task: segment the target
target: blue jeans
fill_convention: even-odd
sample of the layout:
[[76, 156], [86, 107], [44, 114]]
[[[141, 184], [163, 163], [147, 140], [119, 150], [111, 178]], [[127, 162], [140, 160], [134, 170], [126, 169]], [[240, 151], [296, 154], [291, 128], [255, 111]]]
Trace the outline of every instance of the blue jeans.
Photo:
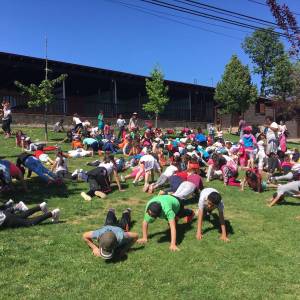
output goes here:
[[30, 156], [25, 160], [24, 164], [28, 169], [34, 172], [40, 177], [47, 182], [50, 180], [48, 179], [56, 179], [56, 175], [49, 170], [36, 158], [32, 156]]

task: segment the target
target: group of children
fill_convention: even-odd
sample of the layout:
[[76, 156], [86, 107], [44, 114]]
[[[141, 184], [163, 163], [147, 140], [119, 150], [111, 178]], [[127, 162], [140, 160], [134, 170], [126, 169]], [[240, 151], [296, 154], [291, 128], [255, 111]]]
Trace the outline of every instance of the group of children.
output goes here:
[[[198, 218], [196, 238], [202, 240], [202, 227], [203, 219], [209, 216], [214, 209], [218, 210], [221, 229], [221, 239], [228, 242], [224, 214], [224, 205], [221, 194], [215, 189], [208, 187], [204, 188], [203, 178], [206, 177], [206, 184], [212, 180], [221, 180], [225, 186], [237, 187], [243, 191], [246, 186], [259, 193], [272, 188], [277, 189], [268, 206], [273, 206], [284, 199], [285, 194], [300, 198], [300, 159], [298, 149], [288, 150], [286, 146], [287, 129], [283, 123], [279, 125], [267, 117], [264, 129], [254, 134], [253, 128], [244, 123], [240, 130], [240, 140], [236, 143], [224, 140], [222, 131], [218, 127], [216, 136], [213, 124], [209, 128], [207, 137], [200, 129], [184, 128], [178, 133], [171, 129], [164, 131], [159, 128], [153, 129], [150, 121], [140, 128], [137, 113], [133, 114], [127, 127], [125, 119], [120, 115], [116, 123], [116, 131], [104, 118], [103, 111], [98, 114], [98, 127], [92, 127], [89, 121], [82, 122], [76, 113], [73, 118], [73, 128], [67, 132], [66, 142], [70, 143], [71, 151], [63, 152], [60, 148], [32, 142], [21, 130], [16, 133], [16, 145], [21, 147], [24, 152], [19, 155], [16, 164], [0, 159], [0, 176], [2, 192], [12, 187], [12, 177], [22, 181], [24, 190], [27, 189], [24, 173], [27, 168], [29, 177], [33, 171], [48, 184], [62, 184], [66, 180], [78, 180], [87, 182], [89, 186], [88, 191], [81, 193], [82, 198], [89, 202], [94, 197], [106, 198], [112, 191], [112, 183], [115, 182], [120, 192], [124, 191], [122, 183], [132, 178], [132, 185], [137, 186], [143, 181], [143, 192], [151, 194], [158, 192], [146, 205], [144, 219], [142, 223], [142, 237], [138, 240], [138, 234], [130, 231], [131, 221], [131, 209], [125, 210], [120, 221], [117, 220], [114, 209], [109, 209], [104, 227], [98, 230], [84, 233], [83, 237], [95, 255], [108, 259], [126, 253], [134, 242], [145, 244], [148, 240], [148, 225], [158, 218], [167, 220], [171, 233], [170, 251], [179, 251], [176, 242], [176, 224], [180, 218], [186, 223], [192, 222], [196, 213]], [[43, 204], [31, 210], [27, 209], [25, 214], [6, 203], [0, 210], [0, 227], [10, 227], [34, 225], [47, 218], [58, 219], [59, 210], [45, 213], [41, 217], [30, 222], [10, 222], [15, 217], [26, 219], [32, 213], [43, 209]], [[100, 159], [89, 162], [94, 168], [88, 171], [78, 169], [71, 173], [67, 165], [67, 160], [71, 158], [98, 155]], [[198, 208], [196, 212], [186, 207], [187, 199], [197, 199]], [[55, 125], [54, 130], [64, 131], [61, 121]], [[50, 158], [48, 151], [57, 151], [54, 159]], [[244, 178], [239, 179], [240, 169], [246, 172]], [[287, 181], [289, 183], [278, 185], [278, 181]], [[125, 176], [121, 173], [130, 169]], [[154, 180], [155, 172], [159, 176]]]

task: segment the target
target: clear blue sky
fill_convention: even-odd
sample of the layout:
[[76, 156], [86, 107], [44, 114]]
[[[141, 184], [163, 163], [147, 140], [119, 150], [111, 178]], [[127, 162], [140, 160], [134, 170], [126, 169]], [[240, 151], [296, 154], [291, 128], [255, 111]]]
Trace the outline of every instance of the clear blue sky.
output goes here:
[[[155, 64], [159, 63], [165, 74], [166, 79], [193, 83], [195, 78], [198, 84], [209, 85], [215, 84], [220, 79], [226, 64], [234, 53], [238, 55], [244, 64], [250, 64], [248, 57], [244, 54], [240, 46], [247, 33], [232, 29], [227, 29], [184, 19], [176, 19], [200, 27], [206, 30], [187, 26], [124, 7], [111, 0], [50, 0], [1, 0], [0, 34], [1, 38], [0, 51], [39, 57], [45, 57], [44, 44], [45, 36], [48, 35], [48, 55], [51, 59], [144, 75], [148, 75]], [[245, 0], [200, 0], [202, 2], [256, 17], [274, 21], [267, 7]], [[137, 0], [119, 0], [127, 3], [147, 7], [153, 10], [162, 11], [162, 9], [144, 4]], [[285, 0], [291, 9], [300, 13], [300, 0]], [[201, 21], [222, 24], [190, 16], [186, 17]], [[220, 34], [213, 33], [204, 30], [216, 31]], [[256, 83], [258, 78], [253, 78]], [[238, 29], [247, 31], [249, 29]]]

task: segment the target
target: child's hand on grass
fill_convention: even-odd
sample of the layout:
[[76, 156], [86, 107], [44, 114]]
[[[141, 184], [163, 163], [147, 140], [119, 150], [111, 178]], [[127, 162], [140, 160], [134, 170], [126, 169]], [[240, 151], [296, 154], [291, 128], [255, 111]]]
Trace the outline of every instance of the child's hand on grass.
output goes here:
[[93, 251], [93, 255], [97, 257], [98, 257], [102, 256], [100, 254], [100, 249], [98, 248], [94, 248]]
[[170, 245], [169, 249], [174, 252], [176, 251], [180, 251], [180, 249], [175, 245]]
[[202, 240], [203, 236], [202, 233], [197, 233], [196, 237], [197, 239], [198, 240]]
[[145, 238], [141, 238], [137, 240], [137, 243], [140, 244], [144, 244], [148, 242], [149, 241]]
[[221, 235], [220, 237], [220, 241], [221, 240], [225, 242], [229, 242], [230, 241], [227, 236], [225, 236]]

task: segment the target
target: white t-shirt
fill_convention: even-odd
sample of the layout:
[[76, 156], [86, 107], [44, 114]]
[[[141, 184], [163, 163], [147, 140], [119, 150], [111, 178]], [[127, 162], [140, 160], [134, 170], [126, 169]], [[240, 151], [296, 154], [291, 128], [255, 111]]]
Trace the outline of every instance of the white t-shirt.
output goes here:
[[257, 142], [258, 151], [264, 152], [265, 148], [264, 147], [264, 142], [265, 141], [261, 140]]
[[11, 110], [9, 109], [5, 109], [4, 107], [3, 112], [3, 118], [1, 119], [5, 120], [9, 119], [9, 118], [11, 114]]
[[153, 169], [160, 169], [160, 167], [157, 161], [152, 155], [147, 154], [143, 156], [142, 156], [140, 160], [140, 163], [143, 163], [145, 167], [145, 171], [149, 171]]
[[88, 151], [87, 151], [81, 148], [77, 148], [79, 149], [73, 150], [68, 151], [69, 156], [73, 158], [76, 158], [83, 157], [90, 154], [92, 152]]
[[2, 225], [6, 218], [5, 214], [1, 211], [0, 212], [0, 227]]
[[73, 117], [73, 122], [77, 125], [82, 123], [80, 119], [77, 117]]
[[125, 126], [126, 122], [125, 119], [117, 119], [117, 122], [116, 123], [119, 128]]
[[175, 172], [179, 170], [178, 169], [176, 166], [172, 165], [171, 165], [167, 167], [163, 173], [163, 175], [167, 176], [168, 177], [172, 177], [170, 176], [174, 175]]
[[[271, 128], [267, 128], [266, 135], [267, 141], [274, 140], [276, 139], [276, 134]], [[278, 130], [278, 124], [276, 122], [272, 122], [274, 123], [271, 123], [270, 127], [274, 128], [275, 129], [277, 128]]]
[[104, 167], [107, 171], [109, 177], [112, 173], [114, 168], [114, 164], [111, 162], [107, 163], [101, 162], [99, 165], [99, 167]]
[[[212, 192], [216, 192], [219, 193], [216, 189], [210, 188], [206, 188], [201, 191], [198, 204], [199, 209], [203, 210], [206, 207], [208, 202], [207, 198]], [[222, 213], [224, 210], [224, 204], [222, 199], [217, 208], [218, 208], [219, 212], [221, 211]]]
[[55, 161], [57, 164], [55, 171], [55, 173], [59, 172], [60, 171], [67, 171], [67, 161], [65, 157], [62, 158], [62, 164], [59, 165], [61, 159], [58, 156], [55, 160]]

